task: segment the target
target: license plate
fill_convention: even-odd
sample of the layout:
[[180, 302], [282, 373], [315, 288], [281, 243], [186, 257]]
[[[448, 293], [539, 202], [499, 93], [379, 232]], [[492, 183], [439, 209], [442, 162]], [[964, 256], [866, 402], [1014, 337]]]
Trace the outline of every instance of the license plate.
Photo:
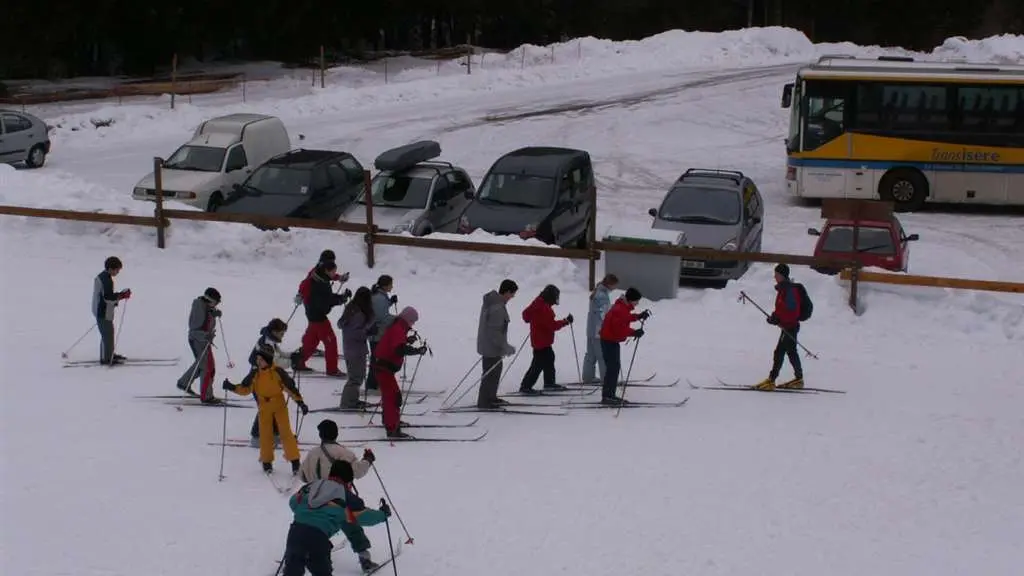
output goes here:
[[704, 268], [706, 264], [702, 261], [695, 261], [683, 260], [682, 265], [683, 267], [692, 268]]

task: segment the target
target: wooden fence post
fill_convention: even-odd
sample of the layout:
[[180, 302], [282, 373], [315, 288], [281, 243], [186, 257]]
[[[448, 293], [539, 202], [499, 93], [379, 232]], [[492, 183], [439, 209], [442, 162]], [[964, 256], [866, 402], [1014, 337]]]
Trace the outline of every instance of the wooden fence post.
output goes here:
[[374, 236], [376, 232], [373, 222], [373, 205], [371, 183], [371, 175], [369, 170], [364, 171], [365, 191], [364, 197], [366, 208], [366, 216], [367, 232], [365, 238], [367, 246], [367, 266], [372, 269], [375, 265], [375, 259]]
[[165, 249], [165, 223], [163, 211], [163, 203], [162, 172], [163, 159], [159, 157], [154, 157], [153, 161], [154, 171], [154, 183], [156, 199], [155, 217], [157, 221], [157, 247], [161, 249]]
[[170, 108], [173, 110], [175, 107], [176, 81], [177, 58], [177, 54], [175, 53], [172, 58], [171, 85], [171, 91]]
[[320, 47], [320, 87], [325, 89], [325, 73], [326, 67], [324, 46], [322, 44]]
[[587, 249], [591, 251], [588, 261], [588, 280], [589, 290], [594, 290], [596, 286], [596, 260], [600, 253], [595, 247], [596, 237], [597, 199], [596, 186], [591, 185], [589, 192], [589, 201], [592, 208], [592, 214], [588, 225], [587, 238]]

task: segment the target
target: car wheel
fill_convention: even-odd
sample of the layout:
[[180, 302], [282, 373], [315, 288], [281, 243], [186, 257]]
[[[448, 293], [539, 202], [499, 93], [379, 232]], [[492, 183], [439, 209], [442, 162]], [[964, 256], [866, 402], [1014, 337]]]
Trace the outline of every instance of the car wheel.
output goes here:
[[207, 212], [215, 212], [222, 206], [223, 202], [223, 197], [220, 192], [215, 192], [211, 196], [206, 209]]
[[36, 146], [32, 147], [27, 156], [25, 163], [28, 168], [38, 168], [44, 165], [46, 158], [46, 152], [44, 146], [41, 144], [37, 144]]
[[882, 177], [879, 183], [879, 195], [882, 200], [893, 202], [895, 210], [901, 212], [909, 212], [918, 210], [923, 206], [928, 195], [928, 182], [920, 171], [910, 168], [898, 168], [889, 171]]

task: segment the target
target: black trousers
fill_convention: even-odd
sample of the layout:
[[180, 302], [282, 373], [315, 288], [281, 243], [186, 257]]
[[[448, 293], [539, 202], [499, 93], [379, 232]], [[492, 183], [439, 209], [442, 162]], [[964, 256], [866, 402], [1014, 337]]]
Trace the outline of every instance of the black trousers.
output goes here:
[[503, 366], [501, 357], [496, 358], [482, 357], [482, 366], [483, 374], [478, 393], [478, 399], [477, 403], [478, 407], [483, 408], [490, 407], [497, 399], [498, 388], [500, 383]]
[[621, 369], [621, 344], [616, 342], [601, 340], [600, 344], [605, 366], [605, 374], [602, 389], [602, 398], [615, 398]]
[[784, 359], [788, 357], [789, 361], [793, 368], [795, 378], [802, 379], [802, 367], [798, 351], [797, 339], [799, 331], [799, 325], [795, 328], [787, 330], [780, 330], [780, 336], [774, 351], [773, 358], [773, 363], [769, 377], [774, 380], [778, 377], [782, 367]]
[[293, 523], [288, 531], [283, 571], [283, 576], [303, 576], [307, 570], [313, 576], [332, 576], [333, 570], [331, 557], [332, 545], [328, 536], [316, 528], [305, 524]]
[[544, 387], [548, 388], [554, 386], [556, 377], [555, 368], [555, 355], [552, 347], [546, 347], [548, 348], [534, 349], [531, 363], [521, 383], [520, 389], [532, 389], [538, 380], [543, 372]]

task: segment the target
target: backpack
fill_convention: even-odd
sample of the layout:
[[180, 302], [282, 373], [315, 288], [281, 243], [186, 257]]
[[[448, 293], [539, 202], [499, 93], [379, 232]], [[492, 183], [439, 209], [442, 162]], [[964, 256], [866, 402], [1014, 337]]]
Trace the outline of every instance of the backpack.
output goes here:
[[800, 299], [800, 314], [798, 319], [802, 322], [810, 319], [813, 313], [813, 303], [804, 285], [797, 283], [793, 283], [793, 285], [798, 291]]

